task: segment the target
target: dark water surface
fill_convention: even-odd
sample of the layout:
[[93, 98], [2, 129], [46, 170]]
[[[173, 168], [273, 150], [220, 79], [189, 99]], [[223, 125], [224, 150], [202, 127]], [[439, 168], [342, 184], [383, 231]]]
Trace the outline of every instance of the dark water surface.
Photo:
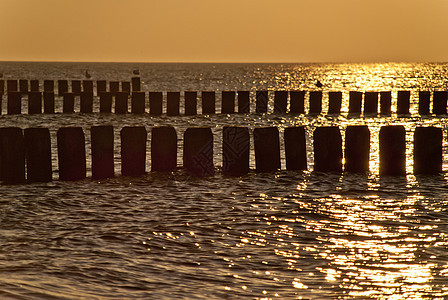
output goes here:
[[[444, 170], [447, 170], [446, 116], [421, 118], [417, 114], [416, 101], [420, 90], [446, 90], [448, 65], [442, 64], [262, 64], [89, 64], [55, 63], [0, 63], [4, 79], [82, 79], [86, 69], [92, 74], [92, 79], [129, 80], [134, 69], [140, 69], [144, 89], [160, 91], [262, 89], [276, 90], [317, 89], [314, 84], [318, 78], [324, 85], [323, 91], [343, 91], [343, 112], [341, 116], [235, 115], [159, 117], [105, 114], [73, 114], [0, 116], [2, 126], [18, 126], [22, 128], [41, 126], [50, 128], [54, 146], [56, 130], [64, 126], [83, 126], [86, 137], [87, 156], [90, 157], [89, 128], [93, 125], [113, 125], [115, 129], [115, 155], [116, 175], [120, 174], [119, 131], [123, 126], [142, 125], [149, 131], [154, 125], [171, 125], [176, 128], [179, 140], [179, 167], [181, 163], [182, 136], [185, 129], [194, 126], [211, 126], [214, 134], [216, 175], [209, 178], [193, 178], [181, 170], [170, 174], [149, 174], [140, 178], [118, 177], [102, 181], [61, 182], [57, 180], [57, 150], [53, 151], [54, 183], [0, 186], [0, 299], [121, 299], [125, 298], [196, 299], [444, 299], [448, 298], [448, 178], [445, 173], [432, 176], [412, 176], [412, 130], [420, 124], [443, 128]], [[282, 137], [284, 126], [307, 125], [308, 149], [312, 149], [311, 133], [319, 125], [339, 125], [341, 129], [354, 124], [367, 124], [372, 134], [370, 172], [366, 174], [336, 174], [312, 172], [313, 154], [309, 150], [308, 161], [310, 172], [279, 172], [275, 174], [250, 174], [239, 178], [225, 177], [220, 172], [222, 127], [226, 125], [255, 126], [278, 125]], [[393, 91], [395, 104], [397, 90], [411, 90], [411, 116], [405, 118], [347, 117], [348, 91]], [[378, 176], [378, 130], [382, 125], [403, 124], [408, 129], [407, 175], [402, 177]], [[255, 164], [251, 150], [251, 168]]]

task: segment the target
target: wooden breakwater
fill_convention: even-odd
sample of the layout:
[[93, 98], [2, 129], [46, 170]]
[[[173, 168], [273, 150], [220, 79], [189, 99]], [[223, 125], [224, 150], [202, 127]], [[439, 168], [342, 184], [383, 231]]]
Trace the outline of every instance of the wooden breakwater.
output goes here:
[[[323, 91], [275, 91], [259, 90], [254, 92], [248, 91], [222, 91], [219, 96], [215, 91], [155, 91], [143, 92], [140, 77], [132, 77], [131, 81], [79, 80], [58, 80], [56, 85], [54, 80], [43, 80], [43, 92], [39, 80], [5, 80], [0, 80], [0, 95], [6, 93], [7, 109], [7, 114], [22, 114], [22, 101], [28, 101], [28, 114], [45, 113], [55, 113], [55, 97], [62, 98], [62, 113], [75, 113], [75, 102], [79, 101], [79, 113], [94, 113], [94, 107], [99, 107], [98, 112], [123, 114], [128, 113], [177, 116], [181, 114], [181, 101], [183, 105], [183, 114], [188, 115], [196, 115], [201, 107], [201, 113], [208, 115], [218, 113], [228, 114], [239, 113], [252, 113], [299, 114], [317, 115], [322, 114], [340, 114], [343, 109], [353, 116], [361, 115], [368, 116], [390, 115], [394, 110], [398, 116], [410, 116], [411, 98], [411, 91], [398, 91], [394, 98], [391, 91], [373, 92], [350, 91], [348, 97], [348, 107], [342, 108], [343, 93], [336, 91], [327, 92], [324, 98]], [[420, 91], [418, 95], [418, 114], [422, 116], [430, 115], [441, 116], [447, 115], [447, 107], [448, 91]], [[255, 110], [251, 111], [251, 102], [255, 102]], [[329, 107], [325, 112], [322, 107]], [[219, 106], [221, 111], [216, 111]], [[396, 99], [393, 104], [392, 98]]]
[[[72, 181], [85, 179], [87, 175], [87, 161], [85, 133], [81, 127], [62, 127], [57, 132], [57, 149], [51, 149], [51, 140], [49, 128], [26, 128], [8, 127], [0, 129], [0, 180], [8, 184], [31, 182], [47, 182], [53, 180], [52, 151], [57, 151], [59, 180]], [[222, 128], [222, 173], [231, 176], [241, 176], [250, 172], [251, 136], [253, 141], [255, 160], [255, 172], [275, 172], [281, 169], [280, 137], [278, 127], [263, 127], [250, 130], [246, 127], [230, 127]], [[316, 127], [313, 134], [314, 172], [369, 172], [370, 132], [368, 126], [349, 126], [342, 132], [338, 126]], [[190, 175], [201, 177], [213, 175], [217, 169], [214, 163], [214, 137], [210, 127], [187, 128], [183, 134], [182, 166]], [[434, 174], [442, 172], [442, 129], [434, 127], [417, 127], [413, 133], [414, 139], [414, 150], [413, 157], [415, 174]], [[406, 171], [406, 131], [402, 125], [381, 127], [379, 134], [379, 167], [380, 175], [404, 175]], [[120, 143], [121, 175], [138, 177], [146, 173], [148, 131], [142, 126], [124, 127], [120, 130]], [[114, 162], [114, 128], [110, 126], [94, 126], [90, 128], [91, 170], [93, 179], [104, 179], [116, 176]], [[152, 127], [151, 132], [150, 154], [151, 172], [173, 172], [177, 170], [178, 147], [179, 139], [174, 127]], [[307, 170], [307, 154], [305, 126], [285, 128], [283, 135], [286, 170], [296, 171]], [[341, 135], [345, 134], [345, 145]]]

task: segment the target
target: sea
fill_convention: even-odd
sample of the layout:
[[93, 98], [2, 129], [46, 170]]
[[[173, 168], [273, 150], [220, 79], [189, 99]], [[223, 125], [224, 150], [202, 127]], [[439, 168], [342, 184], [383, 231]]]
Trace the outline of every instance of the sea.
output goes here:
[[[50, 129], [52, 144], [53, 182], [0, 186], [0, 299], [448, 299], [448, 177], [447, 116], [418, 116], [418, 91], [443, 91], [448, 89], [448, 63], [393, 63], [245, 64], [0, 62], [1, 79], [39, 79], [42, 89], [44, 79], [86, 79], [87, 72], [92, 80], [129, 81], [138, 69], [144, 91], [215, 91], [217, 96], [217, 114], [190, 116], [183, 115], [183, 92], [180, 116], [123, 115], [99, 113], [97, 96], [92, 114], [79, 113], [78, 99], [73, 114], [62, 114], [62, 99], [56, 96], [56, 114], [29, 115], [24, 100], [21, 115], [6, 115], [6, 95], [2, 102], [1, 127], [45, 127]], [[121, 176], [119, 131], [126, 126], [145, 126], [147, 130], [160, 125], [174, 126], [178, 137], [178, 170], [171, 173], [151, 173], [149, 133], [146, 175], [136, 178]], [[222, 130], [223, 126], [246, 126], [252, 131], [256, 127], [273, 126], [279, 127], [282, 170], [274, 173], [256, 173], [252, 139], [249, 174], [239, 177], [229, 177], [222, 174]], [[371, 131], [370, 171], [364, 174], [314, 172], [312, 137], [315, 127], [339, 126], [342, 134], [348, 125], [367, 125]], [[323, 92], [323, 114], [313, 115], [273, 114], [273, 92], [269, 95], [268, 114], [219, 114], [221, 91], [228, 91], [251, 90], [251, 112], [255, 112], [255, 90], [298, 90]], [[74, 182], [58, 181], [56, 133], [60, 127], [81, 126], [86, 137], [87, 179]], [[202, 178], [192, 177], [182, 169], [183, 133], [188, 127], [211, 127], [214, 137], [214, 176]], [[443, 173], [416, 177], [413, 173], [413, 131], [418, 126], [433, 126], [443, 129]], [[383, 176], [379, 175], [378, 132], [385, 125], [403, 125], [406, 129], [406, 176]], [[107, 180], [91, 180], [90, 126], [113, 125], [115, 136], [115, 177]], [[392, 114], [388, 116], [349, 116], [348, 97], [350, 91], [392, 91]], [[285, 171], [283, 131], [288, 126], [306, 126], [308, 171]], [[410, 116], [396, 116], [397, 90], [411, 91]], [[327, 115], [329, 91], [342, 91], [342, 114]], [[307, 92], [305, 110], [309, 107]]]

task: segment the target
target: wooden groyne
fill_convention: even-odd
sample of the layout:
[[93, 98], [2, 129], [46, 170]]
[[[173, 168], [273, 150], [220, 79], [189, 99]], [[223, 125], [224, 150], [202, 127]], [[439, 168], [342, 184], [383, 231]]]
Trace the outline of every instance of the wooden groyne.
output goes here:
[[[81, 127], [64, 127], [57, 130], [57, 149], [51, 149], [51, 138], [48, 128], [28, 128], [23, 130], [16, 127], [0, 128], [0, 180], [8, 184], [31, 182], [47, 182], [53, 180], [52, 160], [52, 151], [57, 151], [59, 180], [68, 181], [82, 180], [87, 177], [87, 165], [86, 140], [90, 140], [92, 178], [98, 180], [116, 176], [114, 162], [114, 148], [115, 134], [113, 126], [92, 126], [90, 130], [90, 139], [85, 138], [85, 133]], [[188, 128], [183, 134], [183, 152], [178, 154], [179, 137], [174, 127], [153, 127], [151, 131], [150, 158], [147, 157], [148, 131], [143, 125], [134, 127], [123, 127], [120, 131], [120, 143], [121, 175], [137, 177], [146, 174], [146, 161], [151, 159], [151, 172], [173, 172], [180, 167], [193, 176], [203, 177], [213, 175], [219, 167], [214, 165], [214, 137], [210, 127]], [[237, 127], [227, 126], [222, 129], [222, 173], [231, 176], [240, 176], [250, 172], [251, 138], [254, 146], [255, 164], [255, 172], [262, 173], [282, 170], [281, 157], [285, 157], [285, 170], [297, 171], [308, 170], [305, 126], [285, 128], [283, 133], [284, 155], [280, 154], [280, 133], [277, 127], [262, 127], [251, 130], [246, 127]], [[345, 172], [364, 173], [369, 171], [370, 131], [367, 126], [349, 126], [344, 130], [336, 126], [325, 126], [314, 129], [313, 139], [314, 172]], [[406, 175], [406, 129], [400, 125], [381, 127], [379, 134], [379, 175]], [[414, 174], [436, 174], [442, 172], [442, 129], [435, 127], [417, 127], [413, 133], [414, 139]], [[183, 162], [182, 167], [177, 165], [178, 155], [182, 155]]]
[[[370, 92], [350, 91], [348, 95], [348, 107], [343, 107], [343, 93], [336, 91], [325, 92], [319, 91], [269, 91], [265, 90], [249, 91], [223, 91], [219, 93], [212, 91], [152, 91], [146, 92], [142, 90], [141, 82], [139, 77], [133, 77], [130, 81], [82, 80], [43, 80], [43, 92], [40, 81], [34, 80], [6, 80], [6, 91], [4, 80], [0, 80], [0, 94], [6, 94], [7, 108], [6, 114], [18, 114], [25, 113], [22, 109], [22, 101], [28, 101], [28, 114], [47, 113], [73, 113], [79, 100], [79, 113], [90, 113], [94, 112], [122, 114], [126, 113], [176, 116], [181, 114], [188, 115], [205, 114], [209, 115], [217, 113], [230, 114], [237, 113], [242, 114], [255, 113], [262, 114], [267, 113], [296, 115], [305, 114], [313, 116], [321, 114], [338, 115], [343, 111], [348, 113], [351, 117], [361, 116], [370, 117], [391, 115], [392, 111], [396, 112], [398, 117], [410, 116], [411, 100], [411, 91], [397, 91], [394, 98], [391, 91]], [[418, 96], [418, 115], [423, 116], [447, 116], [448, 91], [419, 91]], [[62, 111], [55, 111], [55, 98], [62, 100]], [[255, 109], [251, 112], [251, 103], [254, 103]], [[396, 99], [396, 103], [392, 103], [392, 99]], [[324, 106], [329, 108], [323, 112]]]

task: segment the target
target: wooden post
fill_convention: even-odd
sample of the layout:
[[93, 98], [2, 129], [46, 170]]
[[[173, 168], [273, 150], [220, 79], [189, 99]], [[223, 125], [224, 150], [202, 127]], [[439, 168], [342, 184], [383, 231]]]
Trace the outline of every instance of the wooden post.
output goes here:
[[170, 116], [177, 116], [179, 115], [180, 99], [180, 92], [167, 92], [167, 115]]
[[131, 79], [132, 87], [132, 91], [141, 91], [141, 84], [140, 77], [132, 77]]
[[16, 80], [7, 80], [7, 92], [11, 92], [18, 91], [18, 81]]
[[72, 83], [71, 89], [72, 87], [72, 93], [73, 93], [77, 96], [81, 95], [82, 89], [81, 80], [72, 80], [71, 85]]
[[340, 114], [342, 103], [342, 92], [329, 92], [329, 101], [328, 114]]
[[293, 114], [303, 114], [305, 113], [304, 104], [305, 92], [303, 91], [290, 91], [290, 113]]
[[316, 114], [320, 114], [322, 111], [322, 92], [320, 91], [312, 91], [308, 94], [310, 95], [309, 102], [309, 114], [315, 115]]
[[349, 114], [359, 114], [361, 113], [362, 101], [362, 92], [354, 91], [350, 91], [349, 94]]
[[428, 91], [419, 91], [419, 115], [429, 115], [430, 113], [430, 92]]
[[6, 128], [0, 128], [0, 179], [7, 184], [21, 184], [25, 182], [25, 148], [22, 129], [15, 127], [8, 127]]
[[30, 91], [33, 92], [39, 92], [40, 90], [39, 84], [39, 80], [30, 80]]
[[306, 143], [305, 126], [299, 126], [297, 127], [289, 127], [285, 128], [284, 133], [285, 152], [286, 162], [286, 170], [307, 170], [307, 158]]
[[250, 112], [250, 92], [248, 91], [239, 91], [237, 92], [238, 102], [238, 113], [241, 114], [249, 114]]
[[224, 114], [234, 114], [235, 112], [235, 99], [236, 93], [233, 91], [222, 91], [222, 100], [221, 113]]
[[380, 175], [406, 175], [406, 155], [405, 157], [406, 143], [405, 136], [406, 132], [404, 127], [400, 125], [395, 126], [384, 126], [380, 129], [379, 138], [379, 145], [380, 167]]
[[132, 91], [131, 108], [131, 112], [134, 114], [144, 114], [145, 112], [145, 92], [138, 91], [134, 91], [133, 93]]
[[250, 140], [249, 129], [246, 127], [233, 127], [225, 126], [223, 129], [223, 143], [222, 147], [223, 155], [223, 174], [231, 176], [241, 176], [247, 174], [249, 171], [249, 162]]
[[44, 92], [54, 92], [54, 80], [44, 80]]
[[100, 92], [99, 94], [100, 100], [99, 98], [100, 104], [100, 113], [111, 113], [112, 111], [112, 104], [113, 94], [110, 92]]
[[285, 114], [287, 109], [288, 92], [286, 91], [275, 91], [274, 96], [274, 113], [283, 114]]
[[65, 127], [59, 129], [57, 132], [58, 158], [59, 168], [59, 179], [63, 181], [72, 181], [81, 180], [86, 178], [86, 163], [85, 140], [83, 131], [81, 127]]
[[447, 113], [447, 102], [448, 92], [446, 91], [435, 91], [433, 95], [433, 113], [437, 115], [446, 115]]
[[144, 175], [146, 171], [146, 154], [147, 132], [144, 126], [140, 126], [138, 127], [123, 127], [120, 133], [121, 139], [121, 156], [122, 170], [121, 172], [123, 176], [130, 176], [135, 177]]
[[215, 106], [215, 92], [213, 91], [202, 91], [202, 114], [215, 114], [216, 109]]
[[83, 92], [81, 93], [80, 102], [80, 112], [83, 113], [92, 113], [93, 111], [93, 91], [86, 91], [88, 92]]
[[5, 81], [2, 79], [0, 79], [0, 99], [3, 94], [4, 94], [5, 90]]
[[29, 92], [28, 97], [28, 114], [41, 114], [42, 112], [42, 93], [40, 92]]
[[397, 115], [409, 115], [410, 101], [410, 91], [398, 91], [397, 96]]
[[256, 113], [267, 113], [268, 109], [268, 91], [264, 90], [266, 91], [256, 91]]
[[102, 92], [107, 92], [107, 84], [106, 80], [98, 80], [97, 83], [97, 96], [100, 96]]
[[162, 113], [163, 96], [162, 92], [149, 92], [149, 111], [150, 115], [161, 115]]
[[[31, 183], [36, 182], [52, 182], [51, 143], [49, 128], [28, 128], [24, 130], [25, 151], [26, 155], [27, 175], [27, 181]], [[51, 94], [55, 92], [47, 92]]]
[[82, 83], [82, 88], [83, 86], [82, 92], [84, 93], [88, 93], [93, 95], [94, 94], [93, 81], [91, 80], [83, 80]]
[[442, 172], [442, 129], [434, 127], [416, 127], [414, 135], [414, 174], [436, 174]]
[[389, 91], [383, 91], [385, 92], [380, 92], [380, 113], [383, 115], [390, 115], [391, 113], [391, 92]]
[[7, 114], [21, 114], [21, 108], [22, 102], [21, 104], [22, 96], [21, 92], [15, 91], [16, 92], [11, 91], [9, 93], [8, 91], [7, 106]]
[[28, 81], [29, 80], [21, 79], [19, 81], [19, 91], [26, 94], [29, 90]]
[[45, 92], [43, 93], [44, 109], [44, 113], [47, 114], [54, 114], [55, 112], [55, 96], [54, 92]]
[[114, 95], [120, 91], [120, 82], [118, 81], [110, 81], [109, 84], [109, 91]]
[[370, 114], [377, 115], [378, 113], [378, 93], [376, 92], [365, 92], [364, 107], [364, 114]]
[[185, 108], [185, 115], [196, 115], [197, 113], [197, 92], [195, 91], [186, 91], [184, 92]]
[[281, 169], [280, 154], [279, 133], [277, 127], [265, 127], [261, 128], [254, 128], [254, 144], [255, 152], [256, 172], [274, 172]]
[[122, 82], [121, 83], [121, 91], [124, 91], [129, 93], [130, 95], [131, 93], [131, 83], [128, 81], [124, 81]]
[[314, 171], [323, 172], [342, 172], [342, 139], [339, 127], [335, 126], [330, 127], [319, 127], [315, 129], [314, 134]]
[[115, 113], [118, 114], [124, 114], [128, 113], [128, 100], [129, 96], [128, 92], [116, 92], [115, 95]]
[[151, 144], [151, 170], [157, 172], [172, 172], [176, 170], [177, 164], [177, 135], [174, 127], [168, 126], [161, 127], [153, 127], [152, 131]]
[[363, 173], [369, 171], [370, 138], [370, 132], [368, 127], [363, 125], [364, 126], [348, 126], [346, 130], [345, 139], [345, 172]]
[[68, 81], [66, 80], [58, 80], [58, 95], [61, 96], [68, 92]]
[[91, 126], [91, 144], [92, 166], [92, 178], [96, 180], [110, 178], [114, 177], [114, 131], [113, 126]]
[[74, 106], [75, 94], [67, 92], [63, 94], [63, 113], [73, 113], [74, 111]]
[[211, 176], [214, 174], [213, 155], [213, 136], [210, 128], [202, 127], [200, 128], [187, 128], [184, 134], [183, 166], [187, 172], [195, 176], [200, 177]]

